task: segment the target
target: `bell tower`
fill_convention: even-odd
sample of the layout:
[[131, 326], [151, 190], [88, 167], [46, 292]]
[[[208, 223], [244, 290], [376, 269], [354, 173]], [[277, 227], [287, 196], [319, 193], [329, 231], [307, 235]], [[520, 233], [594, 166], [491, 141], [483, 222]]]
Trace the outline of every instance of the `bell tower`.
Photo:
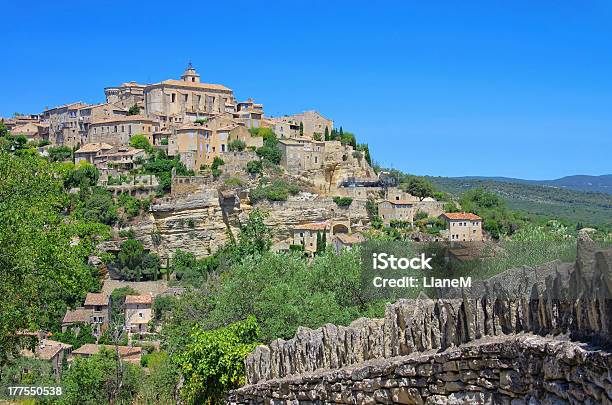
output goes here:
[[186, 69], [181, 77], [181, 80], [188, 82], [196, 83], [200, 83], [200, 76], [196, 71], [191, 62], [189, 62]]

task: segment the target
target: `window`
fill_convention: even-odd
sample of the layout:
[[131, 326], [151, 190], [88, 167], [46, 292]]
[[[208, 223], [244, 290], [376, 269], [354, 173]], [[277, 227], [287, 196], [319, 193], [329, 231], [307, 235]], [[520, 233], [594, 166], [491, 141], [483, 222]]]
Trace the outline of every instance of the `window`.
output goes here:
[[175, 102], [175, 98], [176, 96], [173, 92], [171, 95], [171, 102], [173, 103]]
[[139, 312], [139, 317], [142, 318], [143, 317], [143, 313], [141, 312]]
[[299, 235], [301, 236], [299, 237], [303, 237], [304, 235], [305, 234], [301, 232]]
[[124, 127], [122, 124], [121, 128], [121, 132], [124, 132]]
[[188, 101], [188, 94], [185, 94], [184, 97], [184, 102], [187, 103]]
[[221, 146], [221, 151], [224, 152], [225, 152], [226, 148], [226, 146], [227, 145], [223, 144]]
[[128, 133], [131, 134], [132, 133], [132, 129], [131, 125], [128, 125]]

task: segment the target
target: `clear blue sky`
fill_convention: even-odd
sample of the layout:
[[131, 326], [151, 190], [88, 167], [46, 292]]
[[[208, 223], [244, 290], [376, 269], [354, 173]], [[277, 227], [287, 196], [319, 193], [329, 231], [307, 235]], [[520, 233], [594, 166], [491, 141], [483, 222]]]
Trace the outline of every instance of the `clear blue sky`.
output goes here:
[[131, 80], [147, 83], [178, 77], [190, 59], [205, 81], [231, 86], [238, 98], [253, 97], [264, 104], [268, 115], [282, 115], [315, 108], [358, 136], [359, 141], [369, 143], [375, 161], [419, 175], [499, 175], [541, 180], [573, 174], [612, 174], [612, 2], [602, 0], [550, 1], [413, 1], [394, 2], [288, 1], [279, 2], [141, 2], [11, 2], [3, 6], [0, 116], [8, 116], [14, 112], [35, 113], [46, 107], [74, 101], [102, 102], [103, 88]]

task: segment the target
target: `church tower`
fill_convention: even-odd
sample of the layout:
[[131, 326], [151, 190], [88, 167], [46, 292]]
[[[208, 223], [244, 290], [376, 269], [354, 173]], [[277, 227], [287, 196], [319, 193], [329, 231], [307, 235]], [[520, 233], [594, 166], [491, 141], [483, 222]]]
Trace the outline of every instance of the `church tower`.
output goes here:
[[187, 67], [182, 76], [181, 75], [181, 80], [188, 82], [199, 83], [200, 83], [200, 76], [193, 67], [191, 63], [192, 62], [189, 62]]

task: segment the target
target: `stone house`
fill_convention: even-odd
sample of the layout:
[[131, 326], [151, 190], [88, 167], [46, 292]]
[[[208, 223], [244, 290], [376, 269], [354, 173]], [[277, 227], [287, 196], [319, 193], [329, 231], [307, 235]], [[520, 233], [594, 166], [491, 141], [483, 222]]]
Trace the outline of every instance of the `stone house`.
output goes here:
[[144, 150], [126, 146], [117, 146], [110, 149], [99, 152], [94, 158], [94, 165], [99, 169], [106, 172], [122, 172], [131, 170], [135, 168], [139, 165], [139, 161], [145, 158], [146, 154]]
[[319, 169], [323, 167], [326, 147], [326, 142], [320, 141], [314, 141], [304, 138], [286, 138], [278, 140], [278, 147], [281, 152], [281, 166], [285, 168], [289, 173], [296, 174], [302, 171]]
[[82, 324], [90, 325], [92, 321], [92, 310], [81, 307], [74, 309], [68, 309], [62, 321], [62, 332], [65, 332], [70, 329], [74, 327], [77, 331]]
[[207, 163], [207, 153], [216, 152], [216, 148], [220, 145], [211, 146], [212, 140], [212, 131], [199, 124], [189, 123], [183, 125], [178, 128], [174, 129], [173, 133], [168, 140], [168, 147], [167, 152], [169, 156], [179, 156], [181, 161], [188, 169], [198, 171], [202, 165]]
[[99, 153], [103, 153], [113, 148], [113, 146], [106, 143], [89, 143], [83, 145], [80, 149], [74, 152], [75, 164], [77, 164], [82, 161], [86, 161], [92, 164], [95, 164], [95, 158]]
[[84, 308], [91, 311], [91, 323], [94, 336], [100, 336], [108, 327], [110, 316], [109, 298], [106, 294], [100, 293], [88, 293], [84, 303]]
[[124, 361], [139, 365], [142, 357], [142, 348], [140, 347], [105, 345], [89, 344], [85, 344], [79, 348], [72, 351], [72, 356], [90, 357], [91, 356], [99, 353], [102, 348], [104, 348], [114, 353], [117, 349], [120, 359]]
[[392, 221], [401, 221], [413, 224], [413, 208], [414, 204], [410, 201], [402, 200], [386, 200], [378, 203], [378, 212], [379, 216], [382, 220], [384, 225], [389, 226]]
[[298, 127], [298, 134], [300, 125], [301, 123], [303, 127], [303, 132], [302, 136], [312, 139], [315, 134], [320, 134], [323, 141], [326, 127], [330, 134], [333, 128], [333, 121], [328, 119], [316, 111], [312, 110], [301, 113], [287, 116], [279, 117], [278, 120], [291, 124]]
[[106, 98], [106, 102], [109, 103], [115, 104], [122, 107], [127, 110], [135, 105], [139, 107], [144, 112], [144, 90], [147, 86], [133, 82], [126, 82], [117, 87], [106, 87], [104, 91]]
[[199, 75], [190, 63], [179, 80], [168, 80], [146, 86], [143, 91], [145, 110], [146, 115], [157, 115], [163, 127], [175, 121], [175, 117], [181, 118], [179, 122], [193, 122], [197, 119], [210, 117], [216, 114], [228, 112], [233, 113], [233, 109], [226, 111], [226, 104], [235, 105], [235, 99], [232, 90], [222, 85], [202, 83]]
[[128, 115], [128, 110], [118, 105], [111, 103], [100, 103], [102, 104], [89, 105], [79, 108], [77, 112], [77, 121], [79, 136], [79, 142], [82, 144], [90, 142], [90, 125], [93, 123], [99, 122], [117, 117], [124, 117]]
[[263, 118], [259, 126], [266, 127], [272, 129], [279, 139], [286, 138], [296, 138], [300, 137], [300, 127], [298, 123], [291, 121], [292, 122], [283, 121], [278, 118]]
[[44, 336], [40, 337], [34, 352], [29, 349], [22, 349], [21, 354], [25, 357], [39, 359], [50, 363], [53, 371], [54, 376], [57, 380], [60, 378], [64, 359], [68, 357], [72, 350], [72, 345], [67, 344], [57, 341], [47, 339], [46, 333]]
[[80, 143], [80, 136], [78, 114], [79, 109], [88, 105], [82, 102], [75, 102], [58, 106], [50, 109], [46, 109], [43, 113], [43, 121], [49, 124], [49, 141], [54, 144], [74, 147]]
[[27, 123], [16, 125], [11, 129], [11, 134], [15, 136], [25, 136], [29, 141], [38, 140], [48, 140], [48, 124], [39, 123], [33, 122], [27, 122]]
[[125, 326], [128, 331], [132, 333], [139, 333], [148, 332], [148, 324], [152, 318], [152, 295], [148, 294], [143, 295], [132, 295], [126, 296], [125, 303]]
[[345, 233], [338, 233], [333, 236], [332, 241], [332, 245], [336, 253], [339, 253], [343, 249], [351, 249], [355, 245], [362, 243], [366, 240], [364, 236], [360, 233], [356, 232], [351, 234]]
[[447, 225], [447, 230], [449, 241], [453, 242], [458, 241], [483, 241], [482, 222], [482, 218], [472, 213], [467, 213], [462, 212], [458, 213], [444, 213], [439, 217], [446, 221]]
[[328, 222], [323, 222], [321, 223], [310, 223], [297, 225], [292, 228], [293, 236], [293, 245], [303, 245], [305, 253], [312, 254], [317, 251], [317, 235], [327, 233], [328, 229]]
[[141, 115], [132, 115], [130, 116], [116, 116], [105, 118], [92, 122], [89, 127], [89, 142], [96, 143], [104, 142], [114, 145], [128, 145], [132, 136], [138, 134], [146, 136], [150, 144], [153, 144], [153, 134], [159, 130], [160, 124], [156, 121], [148, 117]]

